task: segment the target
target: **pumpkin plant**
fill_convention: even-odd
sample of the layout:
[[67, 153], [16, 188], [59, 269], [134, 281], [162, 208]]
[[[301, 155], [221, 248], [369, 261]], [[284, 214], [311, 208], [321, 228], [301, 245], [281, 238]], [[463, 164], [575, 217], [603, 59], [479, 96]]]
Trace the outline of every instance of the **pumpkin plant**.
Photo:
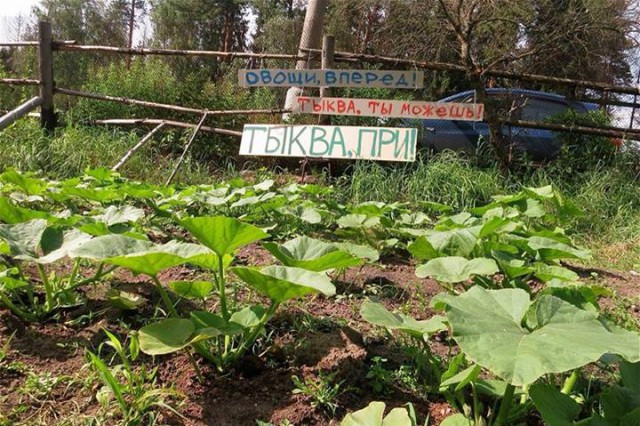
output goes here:
[[[99, 268], [92, 277], [85, 278], [80, 273], [80, 261], [76, 260], [69, 276], [59, 276], [54, 269], [46, 270], [50, 266], [54, 265], [66, 258], [74, 251], [91, 240], [91, 236], [78, 230], [52, 226], [45, 219], [35, 219], [24, 222], [11, 224], [0, 224], [0, 250], [10, 257], [5, 268], [0, 274], [0, 302], [17, 315], [31, 321], [44, 319], [59, 308], [77, 305], [81, 303], [80, 295], [74, 290], [81, 286], [98, 281], [112, 270]], [[26, 264], [36, 269], [38, 278], [35, 279], [25, 272]]]
[[583, 310], [573, 304], [552, 295], [544, 294], [532, 302], [528, 293], [520, 289], [487, 290], [479, 286], [475, 286], [460, 296], [442, 295], [434, 300], [434, 306], [445, 311], [447, 320], [452, 330], [452, 336], [464, 354], [475, 364], [486, 369], [506, 383], [500, 407], [492, 424], [499, 425], [506, 424], [512, 410], [516, 386], [526, 391], [535, 383], [559, 373], [571, 372], [563, 390], [567, 393], [572, 391], [577, 375], [576, 371], [583, 366], [597, 361], [606, 355], [617, 354], [629, 362], [640, 362], [640, 334], [618, 330], [601, 321], [598, 312]]
[[[204, 267], [212, 273], [216, 294], [219, 300], [218, 312], [192, 311], [188, 319], [172, 318], [144, 327], [139, 331], [140, 347], [143, 352], [152, 355], [166, 354], [192, 347], [199, 353], [212, 362], [222, 371], [232, 365], [250, 349], [263, 332], [267, 322], [272, 318], [280, 305], [288, 300], [310, 294], [321, 293], [327, 296], [335, 295], [335, 288], [326, 274], [288, 266], [271, 266], [259, 268], [239, 266], [228, 268], [239, 248], [268, 237], [266, 233], [254, 226], [229, 217], [217, 216], [213, 217], [192, 217], [181, 220], [180, 224], [197, 240], [214, 253], [209, 262], [197, 262], [199, 266]], [[227, 293], [227, 270], [232, 272], [252, 289], [269, 300], [269, 305], [258, 305], [240, 306], [230, 303]]]

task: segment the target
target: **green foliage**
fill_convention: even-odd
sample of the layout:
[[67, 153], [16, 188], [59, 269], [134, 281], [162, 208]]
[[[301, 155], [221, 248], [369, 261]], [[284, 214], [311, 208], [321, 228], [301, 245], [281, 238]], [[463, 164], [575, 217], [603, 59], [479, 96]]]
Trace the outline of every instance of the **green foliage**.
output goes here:
[[311, 377], [305, 377], [302, 379], [296, 376], [292, 376], [292, 380], [295, 386], [292, 393], [305, 395], [311, 399], [311, 406], [323, 409], [333, 416], [338, 406], [336, 399], [347, 390], [343, 386], [343, 382], [334, 383], [335, 374], [325, 374], [320, 372], [317, 378]]
[[480, 169], [458, 154], [447, 152], [425, 159], [419, 159], [414, 163], [388, 166], [371, 162], [357, 162], [353, 167], [353, 171], [350, 176], [338, 181], [339, 187], [345, 198], [355, 203], [374, 200], [388, 202], [400, 201], [419, 202], [425, 201], [441, 203], [458, 210], [474, 207], [488, 202], [493, 194], [505, 192], [506, 182], [497, 169]]
[[156, 381], [157, 368], [149, 369], [143, 365], [136, 369], [133, 364], [138, 358], [139, 354], [138, 340], [135, 335], [130, 337], [128, 346], [113, 334], [105, 329], [108, 340], [99, 346], [101, 352], [105, 344], [113, 349], [120, 362], [111, 368], [98, 354], [87, 351], [89, 363], [103, 382], [103, 387], [97, 391], [96, 398], [106, 410], [113, 405], [119, 408], [123, 424], [132, 425], [155, 424], [158, 418], [158, 411], [165, 410], [180, 416], [172, 402], [181, 397], [174, 389], [159, 387]]
[[341, 426], [356, 426], [360, 425], [375, 426], [390, 426], [394, 425], [401, 426], [416, 426], [417, 422], [414, 410], [412, 405], [408, 403], [408, 408], [393, 408], [386, 416], [384, 415], [386, 406], [384, 402], [371, 402], [367, 407], [353, 413], [348, 414], [340, 423]]
[[280, 246], [273, 243], [265, 243], [264, 247], [286, 266], [299, 267], [313, 271], [323, 271], [331, 269], [344, 269], [350, 266], [354, 266], [361, 263], [362, 260], [352, 255], [347, 251], [342, 250], [337, 246], [315, 239], [303, 236], [289, 241]]
[[362, 304], [360, 312], [363, 319], [372, 324], [386, 328], [388, 330], [397, 330], [419, 340], [426, 340], [432, 335], [447, 329], [443, 321], [443, 317], [437, 315], [427, 320], [422, 320], [418, 321], [404, 314], [395, 314], [390, 312], [380, 303], [367, 300]]
[[[581, 173], [602, 166], [610, 166], [615, 163], [617, 151], [622, 142], [603, 136], [586, 135], [569, 132], [558, 132], [555, 136], [555, 140], [562, 146], [559, 158], [552, 163], [551, 170], [556, 173], [560, 173], [565, 179], [570, 176], [574, 178], [577, 173]], [[595, 127], [602, 127], [611, 126], [611, 120], [607, 113], [601, 110], [584, 113], [580, 113], [574, 110], [568, 109], [563, 113], [553, 116], [548, 122], [570, 126], [581, 125]]]
[[[180, 99], [181, 95], [187, 95], [190, 90], [194, 90], [188, 81], [180, 82], [173, 76], [168, 66], [160, 61], [149, 60], [147, 61], [133, 61], [130, 69], [124, 68], [121, 63], [113, 63], [107, 66], [95, 68], [92, 72], [95, 76], [84, 85], [83, 89], [88, 92], [168, 104], [181, 104]], [[82, 98], [73, 110], [73, 115], [82, 119], [137, 118], [157, 117], [160, 112], [156, 109], [146, 108], [133, 105], [126, 105], [114, 102], [108, 102]], [[160, 113], [160, 117], [175, 117], [175, 114], [166, 113]]]
[[[611, 333], [598, 319], [598, 314], [586, 311], [553, 296], [542, 296], [532, 304], [527, 293], [519, 289], [485, 290], [480, 287], [474, 287], [467, 292], [457, 297], [443, 296], [435, 304], [445, 309], [447, 320], [453, 329], [453, 336], [463, 352], [476, 363], [487, 368], [499, 377], [514, 385], [528, 385], [545, 374], [568, 371], [596, 361], [606, 353], [619, 354], [633, 362], [640, 360], [640, 335]], [[564, 351], [569, 340], [579, 351]]]

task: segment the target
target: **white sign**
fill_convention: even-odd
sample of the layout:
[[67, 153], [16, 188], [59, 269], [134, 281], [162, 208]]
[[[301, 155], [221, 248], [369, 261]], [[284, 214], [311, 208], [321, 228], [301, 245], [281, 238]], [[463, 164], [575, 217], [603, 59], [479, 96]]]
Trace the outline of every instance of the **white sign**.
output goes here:
[[292, 112], [299, 113], [330, 115], [366, 116], [396, 118], [421, 119], [460, 120], [469, 121], [482, 121], [484, 112], [484, 104], [456, 103], [441, 103], [414, 101], [358, 99], [338, 98], [297, 97], [292, 108]]
[[415, 89], [424, 87], [424, 71], [396, 71], [366, 70], [298, 70], [268, 69], [248, 70], [242, 69], [238, 71], [239, 79], [239, 85], [243, 87], [288, 87], [292, 86], [303, 87], [347, 87]]
[[391, 128], [301, 125], [295, 126], [250, 124], [244, 126], [240, 150], [240, 155], [298, 157], [349, 159], [366, 159], [384, 161], [399, 161], [410, 162], [415, 161], [417, 137], [417, 129], [409, 128]]

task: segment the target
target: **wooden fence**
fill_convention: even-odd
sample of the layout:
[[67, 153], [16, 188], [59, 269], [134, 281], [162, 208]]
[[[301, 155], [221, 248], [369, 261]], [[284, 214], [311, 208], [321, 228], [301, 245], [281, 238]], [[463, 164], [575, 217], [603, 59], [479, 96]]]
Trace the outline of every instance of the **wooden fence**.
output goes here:
[[[0, 42], [0, 47], [34, 47], [38, 48], [39, 68], [39, 79], [19, 78], [0, 78], [0, 85], [38, 86], [39, 95], [0, 117], [0, 130], [39, 106], [41, 126], [50, 131], [56, 126], [54, 95], [58, 94], [168, 110], [202, 116], [269, 114], [281, 114], [291, 112], [283, 109], [210, 111], [203, 109], [93, 93], [89, 93], [55, 86], [53, 78], [53, 56], [56, 51], [146, 56], [166, 56], [208, 57], [225, 59], [280, 60], [295, 62], [323, 59], [323, 65], [328, 68], [335, 62], [384, 65], [399, 68], [455, 72], [468, 72], [464, 66], [448, 63], [420, 61], [389, 57], [333, 51], [333, 43], [325, 41], [323, 50], [311, 49], [305, 50], [306, 56], [282, 54], [139, 48], [130, 48], [107, 46], [79, 45], [73, 41], [53, 41], [50, 23], [41, 21], [39, 25], [39, 40], [7, 43]], [[519, 74], [498, 70], [486, 70], [485, 76], [531, 82], [583, 88], [602, 93], [601, 99], [577, 99], [607, 106], [619, 106], [636, 109], [640, 107], [635, 98], [640, 92], [640, 87], [616, 85], [605, 83], [533, 74]], [[517, 126], [628, 139], [640, 140], [640, 129], [613, 127], [570, 126], [539, 122], [505, 121], [504, 124]], [[225, 135], [241, 136], [240, 132], [169, 120], [146, 119], [142, 120], [96, 120], [95, 123], [157, 125], [161, 122], [169, 126], [198, 129]], [[634, 95], [634, 103], [610, 99], [610, 94]]]

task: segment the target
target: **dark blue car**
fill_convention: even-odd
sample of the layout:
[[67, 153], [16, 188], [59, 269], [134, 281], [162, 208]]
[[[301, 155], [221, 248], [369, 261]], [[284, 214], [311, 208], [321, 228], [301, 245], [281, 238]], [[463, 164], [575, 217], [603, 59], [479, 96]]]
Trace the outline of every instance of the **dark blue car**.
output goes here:
[[[499, 113], [507, 121], [519, 120], [541, 122], [548, 118], [571, 109], [583, 113], [598, 109], [597, 105], [590, 103], [569, 100], [562, 96], [538, 91], [518, 89], [487, 89], [487, 93], [499, 106]], [[477, 147], [481, 137], [488, 143], [489, 139], [489, 128], [487, 122], [458, 121], [446, 120], [423, 120], [424, 146], [439, 151], [446, 149], [469, 151], [473, 152]], [[513, 145], [515, 150], [519, 152], [526, 152], [531, 160], [538, 161], [554, 158], [560, 150], [560, 143], [555, 140], [554, 132], [547, 130], [525, 128], [505, 125], [502, 132]], [[476, 100], [475, 91], [466, 91], [443, 99], [438, 102], [474, 103]]]

